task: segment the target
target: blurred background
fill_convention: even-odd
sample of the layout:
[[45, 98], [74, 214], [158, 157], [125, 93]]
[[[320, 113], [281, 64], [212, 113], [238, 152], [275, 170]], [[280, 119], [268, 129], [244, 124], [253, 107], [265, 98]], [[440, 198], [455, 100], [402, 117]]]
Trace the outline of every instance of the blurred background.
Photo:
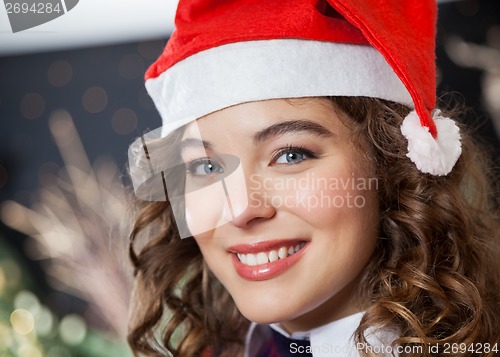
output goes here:
[[[142, 132], [160, 127], [160, 119], [143, 86], [143, 72], [159, 55], [171, 31], [176, 1], [143, 1], [140, 6], [112, 0], [104, 4], [87, 0], [76, 6], [72, 11], [49, 23], [15, 34], [11, 32], [6, 14], [0, 6], [0, 357], [131, 356], [125, 341], [131, 272], [127, 260], [127, 238], [120, 230], [129, 223], [125, 220], [128, 201], [126, 167], [128, 145]], [[438, 60], [438, 94], [448, 93], [443, 99], [468, 107], [464, 120], [479, 128], [478, 135], [491, 146], [498, 164], [500, 121], [500, 1], [461, 0], [439, 2]]]

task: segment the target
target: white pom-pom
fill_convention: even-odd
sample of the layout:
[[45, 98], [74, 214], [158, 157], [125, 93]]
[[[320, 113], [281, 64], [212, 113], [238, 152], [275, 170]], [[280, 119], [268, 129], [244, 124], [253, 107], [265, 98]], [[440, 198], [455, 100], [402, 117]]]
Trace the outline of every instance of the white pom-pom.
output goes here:
[[461, 146], [459, 129], [455, 122], [451, 119], [446, 117], [442, 117], [439, 110], [434, 111], [433, 117], [438, 133], [436, 140], [431, 134], [428, 128], [421, 125], [420, 120], [416, 112], [413, 109], [404, 120], [401, 127], [401, 131], [408, 141], [408, 151], [407, 155], [421, 172], [439, 176], [445, 176], [451, 171], [461, 154]]

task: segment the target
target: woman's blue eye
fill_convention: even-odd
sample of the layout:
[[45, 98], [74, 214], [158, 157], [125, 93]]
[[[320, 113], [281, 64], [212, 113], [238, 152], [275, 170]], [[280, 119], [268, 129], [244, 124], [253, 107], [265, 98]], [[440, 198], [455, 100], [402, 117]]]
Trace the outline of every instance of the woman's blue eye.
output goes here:
[[277, 158], [276, 163], [280, 164], [289, 163], [296, 163], [302, 161], [305, 157], [305, 155], [301, 153], [297, 152], [289, 152], [281, 155], [281, 156]]
[[301, 162], [307, 159], [315, 157], [313, 153], [306, 149], [289, 147], [290, 148], [283, 149], [278, 152], [274, 161], [275, 164], [296, 164]]
[[216, 162], [211, 160], [205, 159], [198, 159], [192, 161], [187, 164], [187, 170], [191, 175], [196, 176], [204, 176], [218, 174], [223, 173], [224, 171], [223, 167]]

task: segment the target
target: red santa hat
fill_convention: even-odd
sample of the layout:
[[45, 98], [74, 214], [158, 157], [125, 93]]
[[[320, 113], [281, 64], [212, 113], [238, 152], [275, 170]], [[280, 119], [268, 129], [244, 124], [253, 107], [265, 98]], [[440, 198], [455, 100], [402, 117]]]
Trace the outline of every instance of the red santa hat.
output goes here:
[[404, 104], [413, 109], [403, 122], [401, 131], [408, 141], [408, 156], [422, 172], [437, 175], [448, 175], [461, 154], [460, 133], [453, 120], [442, 117], [436, 109], [436, 72], [434, 59], [435, 43], [436, 1], [432, 0], [305, 0], [272, 1], [268, 0], [180, 0], [175, 20], [176, 28], [163, 53], [146, 73], [146, 87], [163, 119], [162, 136], [166, 135], [177, 128], [212, 112], [241, 103], [267, 99], [324, 96], [364, 96], [384, 99]]

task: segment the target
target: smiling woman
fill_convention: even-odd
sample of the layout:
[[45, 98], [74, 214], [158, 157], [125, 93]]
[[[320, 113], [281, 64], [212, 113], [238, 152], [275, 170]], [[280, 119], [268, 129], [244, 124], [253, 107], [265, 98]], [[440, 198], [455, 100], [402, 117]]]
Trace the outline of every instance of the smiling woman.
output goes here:
[[[392, 1], [383, 1], [383, 17], [378, 5], [354, 5], [347, 1], [307, 1], [277, 2], [237, 0], [224, 2], [180, 2], [177, 17], [178, 28], [160, 59], [148, 70], [146, 85], [165, 121], [156, 138], [147, 135], [138, 139], [130, 148], [130, 170], [136, 194], [141, 200], [131, 234], [130, 255], [137, 274], [131, 313], [129, 342], [137, 355], [166, 356], [310, 356], [379, 355], [424, 356], [445, 354], [450, 346], [468, 346], [463, 355], [492, 355], [499, 350], [499, 272], [494, 263], [498, 256], [498, 205], [487, 194], [495, 191], [489, 179], [485, 158], [466, 130], [434, 108], [433, 32], [433, 16], [399, 30], [415, 48], [400, 49], [386, 36], [394, 30], [386, 18], [404, 18], [419, 11], [435, 15], [433, 1], [409, 1], [405, 10]], [[415, 38], [415, 25], [429, 36]], [[425, 70], [412, 67], [417, 57]], [[252, 24], [252, 31], [245, 31], [246, 24]], [[265, 24], [280, 24], [279, 30]]]
[[[308, 188], [297, 192], [272, 188], [252, 191], [250, 185], [241, 188], [229, 187], [232, 213], [234, 217], [229, 223], [219, 226], [214, 222], [214, 228], [194, 237], [208, 266], [233, 298], [241, 313], [251, 321], [266, 323], [281, 321], [288, 331], [306, 331], [318, 324], [316, 316], [322, 316], [327, 323], [358, 311], [359, 306], [352, 306], [349, 299], [355, 286], [353, 282], [367, 263], [374, 250], [378, 225], [378, 214], [376, 192], [363, 192], [367, 205], [358, 209], [321, 205], [299, 205], [300, 201], [315, 197], [326, 196], [360, 194], [349, 190], [328, 190]], [[351, 131], [341, 121], [328, 100], [295, 99], [293, 105], [284, 100], [272, 100], [242, 104], [210, 114], [195, 123], [204, 140], [213, 143], [209, 152], [191, 153], [196, 157], [216, 158], [218, 153], [231, 153], [239, 158], [246, 177], [273, 178], [286, 178], [298, 180], [309, 174], [319, 178], [332, 178], [346, 179], [353, 174], [364, 177], [374, 175], [369, 163], [360, 164], [362, 153], [352, 145]], [[186, 214], [196, 223], [206, 211], [206, 207], [199, 207], [196, 200], [188, 200], [186, 204]], [[299, 122], [290, 122], [288, 118], [312, 118]], [[185, 138], [190, 138], [190, 125], [186, 129]], [[279, 197], [283, 205], [272, 204]], [[234, 125], [223, 126], [230, 119]], [[315, 279], [311, 279], [311, 271], [315, 271]], [[204, 210], [198, 215], [192, 210]], [[250, 197], [240, 201], [239, 196]], [[294, 285], [301, 288], [290, 289]]]

